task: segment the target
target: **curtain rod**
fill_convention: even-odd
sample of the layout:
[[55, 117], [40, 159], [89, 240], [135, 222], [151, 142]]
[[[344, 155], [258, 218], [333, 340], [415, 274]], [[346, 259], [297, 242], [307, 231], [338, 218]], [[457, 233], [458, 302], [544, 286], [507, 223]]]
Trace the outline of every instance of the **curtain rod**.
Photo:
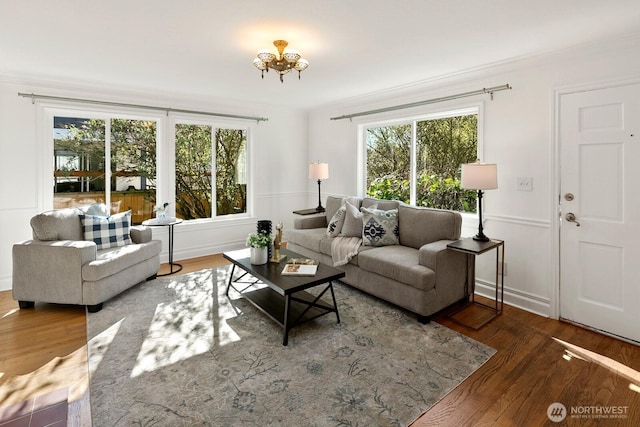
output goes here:
[[362, 116], [408, 108], [435, 103], [482, 94], [490, 94], [493, 101], [493, 93], [499, 91], [513, 89], [509, 84], [504, 84], [506, 85], [497, 86], [448, 96], [421, 101], [373, 110], [339, 116], [330, 118], [330, 120], [352, 119], [354, 117]]
[[267, 121], [270, 119], [263, 117], [258, 117], [239, 115], [192, 110], [182, 109], [175, 109], [171, 108], [145, 105], [133, 104], [114, 102], [93, 100], [74, 98], [62, 97], [36, 94], [32, 93], [20, 93], [19, 91], [18, 96], [30, 98], [34, 104], [36, 99], [42, 99], [94, 104], [121, 107], [130, 107], [147, 109], [161, 111], [165, 111], [167, 115], [171, 112], [195, 114], [231, 118], [250, 120], [254, 120], [258, 123], [262, 121]]

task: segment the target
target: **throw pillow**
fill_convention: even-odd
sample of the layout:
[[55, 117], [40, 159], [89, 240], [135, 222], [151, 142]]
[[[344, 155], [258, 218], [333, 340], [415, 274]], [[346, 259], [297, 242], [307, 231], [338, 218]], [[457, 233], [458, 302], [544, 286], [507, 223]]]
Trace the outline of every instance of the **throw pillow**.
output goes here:
[[344, 221], [340, 235], [344, 237], [357, 237], [362, 238], [362, 214], [357, 208], [347, 201], [345, 204], [345, 216]]
[[124, 246], [132, 243], [130, 236], [131, 214], [131, 210], [108, 217], [81, 214], [80, 218], [83, 228], [85, 240], [91, 240], [95, 242], [98, 250], [113, 247]]
[[363, 246], [376, 246], [399, 245], [398, 209], [384, 210], [362, 208], [363, 232]]
[[328, 225], [326, 233], [327, 237], [336, 237], [341, 233], [342, 229], [345, 219], [346, 208], [343, 204], [336, 212], [331, 219]]

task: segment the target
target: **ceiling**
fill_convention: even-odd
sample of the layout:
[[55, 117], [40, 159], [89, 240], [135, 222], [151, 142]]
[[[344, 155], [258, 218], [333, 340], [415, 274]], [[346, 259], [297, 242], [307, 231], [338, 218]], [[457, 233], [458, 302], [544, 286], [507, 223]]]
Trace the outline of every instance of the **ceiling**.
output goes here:
[[[188, 0], [111, 0], [107, 1], [49, 0], [0, 0], [0, 75], [38, 80], [100, 86], [129, 90], [210, 97], [305, 108], [417, 83], [495, 63], [598, 41], [640, 34], [640, 0], [308, 0], [289, 1], [275, 0]], [[299, 81], [296, 73], [289, 74], [282, 85], [276, 73], [267, 73], [263, 81], [251, 62], [260, 48], [272, 48], [275, 39], [285, 39], [311, 63]]]

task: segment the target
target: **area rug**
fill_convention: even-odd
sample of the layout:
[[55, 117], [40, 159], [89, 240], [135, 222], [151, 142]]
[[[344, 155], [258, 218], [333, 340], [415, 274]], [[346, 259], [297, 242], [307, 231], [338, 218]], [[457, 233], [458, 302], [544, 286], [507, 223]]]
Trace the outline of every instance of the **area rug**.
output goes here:
[[282, 328], [232, 290], [226, 297], [225, 290], [230, 268], [226, 266], [143, 283], [108, 301], [100, 312], [88, 314], [87, 322], [92, 419], [95, 426], [403, 426], [410, 424], [491, 357], [495, 350], [434, 322], [423, 326], [411, 314], [341, 283], [334, 285], [341, 323], [332, 313], [295, 328], [290, 332], [288, 346], [282, 346]]

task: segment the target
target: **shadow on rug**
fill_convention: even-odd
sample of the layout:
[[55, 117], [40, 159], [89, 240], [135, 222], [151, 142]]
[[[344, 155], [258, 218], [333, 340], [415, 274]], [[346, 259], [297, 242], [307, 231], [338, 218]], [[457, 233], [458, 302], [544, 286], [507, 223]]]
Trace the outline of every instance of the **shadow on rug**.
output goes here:
[[102, 311], [87, 316], [92, 423], [97, 426], [303, 426], [407, 426], [427, 410], [491, 357], [495, 350], [436, 323], [422, 325], [410, 314], [340, 283], [334, 284], [341, 322], [337, 324], [335, 315], [329, 314], [290, 331], [288, 347], [282, 346], [282, 329], [232, 290], [228, 299], [224, 294], [230, 267], [222, 267], [143, 283], [108, 301]]

